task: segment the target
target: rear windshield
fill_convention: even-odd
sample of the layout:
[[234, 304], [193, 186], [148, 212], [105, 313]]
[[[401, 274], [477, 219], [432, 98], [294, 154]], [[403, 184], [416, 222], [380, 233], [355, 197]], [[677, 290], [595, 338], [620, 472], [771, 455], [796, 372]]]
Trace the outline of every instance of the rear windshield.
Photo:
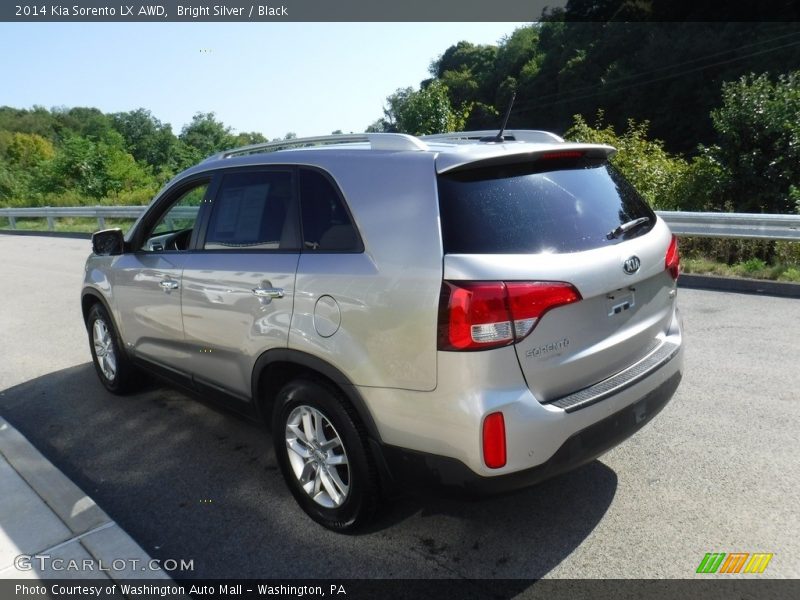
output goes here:
[[[620, 174], [604, 161], [592, 162], [560, 161], [544, 170], [534, 164], [486, 167], [441, 175], [438, 181], [442, 232], [445, 253], [489, 254], [508, 253], [566, 253], [595, 249], [641, 235], [652, 229], [656, 216], [635, 190]], [[619, 226], [641, 217], [649, 217], [649, 222], [616, 237], [607, 235]]]

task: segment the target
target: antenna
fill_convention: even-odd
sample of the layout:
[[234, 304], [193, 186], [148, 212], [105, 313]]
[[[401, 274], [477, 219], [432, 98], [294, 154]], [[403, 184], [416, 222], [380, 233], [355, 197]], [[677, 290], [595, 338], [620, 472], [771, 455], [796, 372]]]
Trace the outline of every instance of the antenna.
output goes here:
[[516, 95], [516, 89], [512, 93], [512, 94], [499, 131], [496, 136], [490, 136], [482, 138], [478, 141], [487, 142], [502, 143], [504, 140], [503, 134], [507, 125]]

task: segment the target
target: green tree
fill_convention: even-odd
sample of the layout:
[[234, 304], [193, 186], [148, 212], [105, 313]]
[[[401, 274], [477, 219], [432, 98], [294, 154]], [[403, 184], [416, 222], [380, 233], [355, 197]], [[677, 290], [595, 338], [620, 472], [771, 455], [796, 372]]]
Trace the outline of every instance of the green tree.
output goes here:
[[464, 65], [460, 69], [445, 71], [439, 80], [448, 90], [448, 96], [452, 106], [460, 107], [478, 101], [480, 93], [480, 87], [471, 70]]
[[56, 107], [51, 110], [57, 124], [57, 134], [62, 137], [74, 134], [96, 141], [106, 138], [113, 130], [112, 118], [95, 107]]
[[446, 72], [466, 70], [470, 72], [478, 84], [482, 88], [491, 83], [495, 68], [495, 61], [498, 50], [496, 46], [490, 45], [476, 45], [465, 41], [461, 41], [446, 50], [437, 60], [433, 61], [429, 68], [429, 72], [436, 78], [442, 78]]
[[[709, 112], [720, 104], [722, 83], [738, 79], [749, 72], [768, 73], [771, 78], [793, 70], [800, 64], [800, 45], [796, 44], [797, 24], [776, 22], [722, 22], [706, 19], [681, 18], [682, 11], [692, 13], [698, 8], [667, 0], [651, 0], [636, 3], [629, 0], [570, 0], [565, 8], [551, 12], [538, 23], [518, 29], [494, 46], [475, 45], [464, 41], [451, 46], [429, 66], [433, 79], [422, 82], [423, 89], [436, 80], [446, 85], [451, 106], [458, 111], [471, 104], [466, 128], [479, 129], [494, 127], [506, 108], [510, 88], [518, 92], [509, 123], [511, 127], [563, 131], [569, 128], [576, 113], [590, 121], [600, 108], [606, 111], [608, 123], [618, 131], [625, 130], [629, 117], [638, 123], [649, 121], [651, 136], [664, 141], [664, 147], [671, 152], [694, 153], [698, 143], [712, 144], [716, 134]], [[394, 124], [385, 118], [369, 126], [374, 130]], [[649, 22], [638, 20], [651, 15], [663, 15]]]
[[30, 169], [38, 165], [44, 161], [53, 158], [55, 151], [52, 143], [47, 139], [37, 134], [32, 134], [16, 132], [11, 135], [6, 147], [5, 153], [10, 162], [18, 168], [23, 169]]
[[794, 71], [773, 81], [766, 74], [745, 76], [736, 81], [724, 84], [722, 91], [722, 106], [712, 111], [711, 116], [719, 143], [707, 152], [730, 173], [729, 185], [724, 198], [733, 203], [736, 209], [744, 212], [793, 213], [796, 208], [792, 190], [800, 181], [800, 71]]
[[371, 124], [366, 127], [365, 130], [366, 133], [381, 133], [391, 131], [391, 126], [385, 118], [380, 118], [375, 121]]
[[539, 46], [539, 35], [541, 30], [537, 27], [528, 26], [516, 29], [513, 33], [502, 40], [496, 54], [495, 66], [494, 83], [498, 84], [507, 77], [518, 79], [526, 66], [536, 59], [541, 53]]
[[34, 192], [32, 185], [44, 165], [55, 156], [55, 150], [53, 144], [47, 139], [37, 134], [16, 132], [0, 132], [0, 159], [0, 193], [0, 198], [6, 203], [12, 199], [21, 202], [28, 201]]
[[52, 141], [57, 139], [57, 133], [58, 125], [53, 114], [48, 110], [41, 106], [35, 106], [31, 109], [19, 109], [7, 106], [0, 107], [0, 130], [12, 132], [16, 132], [36, 134]]
[[9, 167], [5, 161], [0, 161], [0, 207], [7, 206], [9, 205], [9, 201], [19, 195], [19, 183], [16, 175]]
[[419, 135], [456, 131], [463, 128], [469, 109], [455, 110], [452, 106], [448, 97], [446, 85], [434, 80], [430, 85], [416, 92], [411, 88], [399, 89], [392, 95], [387, 98], [388, 107], [384, 110], [389, 130]]
[[176, 167], [174, 154], [177, 140], [169, 124], [164, 125], [148, 110], [140, 108], [132, 111], [115, 113], [111, 115], [113, 127], [121, 134], [124, 140], [125, 149], [138, 161], [146, 163], [158, 171], [165, 170], [172, 171]]
[[36, 190], [44, 194], [55, 194], [71, 191], [76, 191], [90, 198], [97, 200], [122, 191], [127, 191], [154, 185], [152, 177], [123, 149], [121, 136], [117, 135], [116, 144], [105, 141], [96, 141], [72, 134], [66, 137], [52, 160], [46, 162], [38, 173], [35, 185]]
[[462, 41], [450, 47], [436, 60], [431, 63], [429, 70], [435, 79], [422, 82], [422, 89], [426, 88], [434, 81], [440, 81], [446, 88], [451, 107], [465, 117], [464, 124], [457, 128], [481, 128], [492, 125], [496, 122], [497, 111], [493, 107], [496, 101], [496, 84], [498, 47], [489, 45], [476, 45]]
[[290, 140], [297, 139], [298, 135], [294, 132], [288, 132], [282, 137], [276, 137], [269, 141], [274, 142], [285, 141]]
[[234, 147], [238, 147], [262, 143], [266, 142], [267, 138], [263, 134], [256, 132], [242, 132], [234, 136]]
[[237, 143], [231, 132], [231, 128], [226, 126], [215, 118], [215, 112], [203, 113], [199, 112], [194, 115], [191, 122], [182, 129], [178, 138], [190, 148], [194, 150], [198, 160], [209, 156], [217, 152], [234, 147]]

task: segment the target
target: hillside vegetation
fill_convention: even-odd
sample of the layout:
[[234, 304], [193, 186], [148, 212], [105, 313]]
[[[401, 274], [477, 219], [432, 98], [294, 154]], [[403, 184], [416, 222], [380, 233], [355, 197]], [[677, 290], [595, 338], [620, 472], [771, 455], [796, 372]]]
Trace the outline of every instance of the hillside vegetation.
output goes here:
[[[508, 127], [550, 129], [572, 140], [608, 143], [620, 150], [613, 161], [655, 208], [668, 209], [785, 213], [800, 210], [800, 29], [796, 23], [666, 23], [623, 22], [643, 6], [669, 8], [668, 3], [570, 0], [566, 9], [552, 12], [542, 22], [517, 29], [495, 45], [477, 45], [462, 41], [447, 48], [430, 65], [431, 76], [415, 88], [401, 88], [387, 98], [382, 117], [367, 127], [366, 131], [395, 131], [421, 134], [464, 129], [497, 129], [513, 91], [517, 92]], [[177, 133], [145, 108], [109, 114], [92, 107], [0, 107], [0, 206], [64, 206], [88, 204], [144, 204], [171, 176], [218, 150], [267, 140], [258, 132], [235, 133], [212, 113], [199, 113]]]

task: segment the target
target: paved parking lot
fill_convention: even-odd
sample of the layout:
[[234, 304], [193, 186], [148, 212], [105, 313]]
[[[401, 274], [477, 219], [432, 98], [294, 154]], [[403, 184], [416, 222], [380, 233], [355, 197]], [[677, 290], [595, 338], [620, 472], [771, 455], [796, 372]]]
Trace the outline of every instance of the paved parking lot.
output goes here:
[[679, 291], [687, 338], [685, 378], [676, 396], [658, 418], [626, 443], [581, 469], [516, 494], [477, 502], [448, 498], [399, 498], [370, 531], [350, 536], [335, 535], [310, 522], [297, 507], [281, 479], [265, 431], [231, 414], [155, 384], [136, 396], [120, 398], [108, 394], [96, 380], [80, 318], [79, 295], [83, 261], [90, 248], [86, 240], [0, 235], [2, 311], [0, 315], [0, 413], [85, 491], [154, 558], [193, 559], [195, 569], [182, 575], [200, 577], [586, 578], [690, 578], [706, 552], [774, 552], [765, 577], [800, 577], [800, 451], [797, 444], [800, 404], [800, 300], [692, 290]]

